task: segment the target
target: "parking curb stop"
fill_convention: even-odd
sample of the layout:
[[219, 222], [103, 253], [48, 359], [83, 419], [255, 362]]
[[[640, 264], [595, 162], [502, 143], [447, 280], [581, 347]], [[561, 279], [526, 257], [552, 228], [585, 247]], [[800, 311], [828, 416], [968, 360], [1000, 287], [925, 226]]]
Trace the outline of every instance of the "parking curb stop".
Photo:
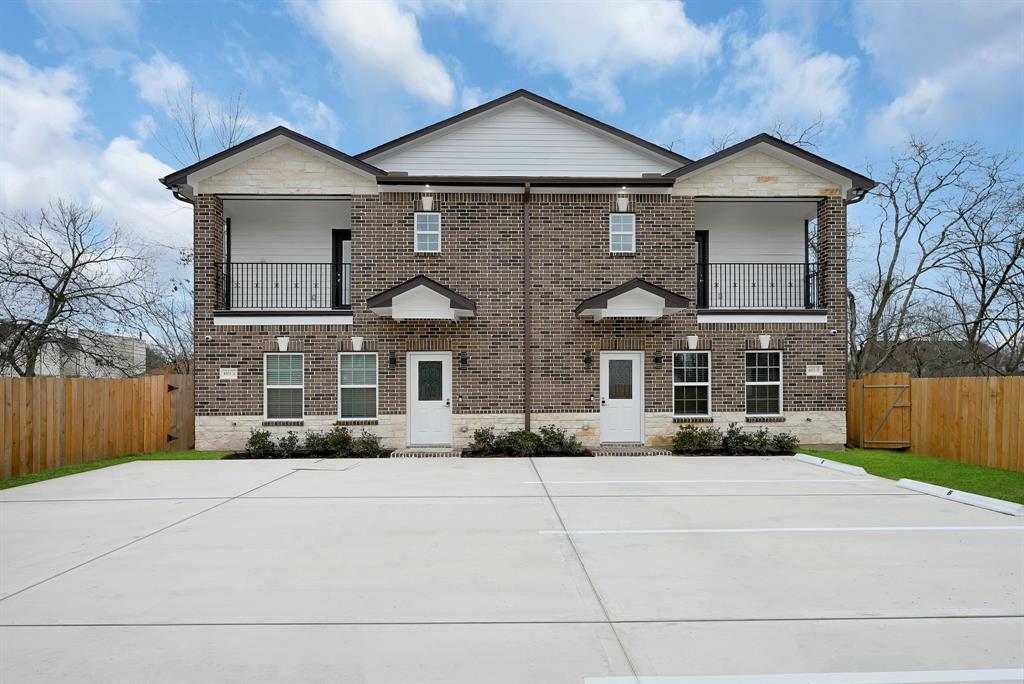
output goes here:
[[1005, 514], [1013, 516], [1024, 517], [1024, 505], [1014, 503], [990, 497], [970, 493], [909, 479], [901, 479], [897, 482], [897, 486], [914, 491]]
[[796, 453], [793, 458], [798, 461], [835, 470], [849, 474], [864, 475], [869, 474], [861, 467], [842, 463], [825, 459], [819, 457], [801, 453]]

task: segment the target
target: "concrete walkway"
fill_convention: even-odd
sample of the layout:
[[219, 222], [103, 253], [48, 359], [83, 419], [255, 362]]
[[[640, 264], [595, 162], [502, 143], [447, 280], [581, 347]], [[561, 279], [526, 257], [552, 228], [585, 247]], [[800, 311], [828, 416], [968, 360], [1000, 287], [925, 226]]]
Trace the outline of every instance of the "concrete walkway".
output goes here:
[[679, 684], [695, 682], [895, 682], [1022, 681], [1024, 664], [1024, 520], [898, 489], [888, 480], [845, 474], [783, 458], [610, 457], [597, 459], [442, 459], [136, 462], [0, 492], [0, 682], [325, 682], [422, 683], [541, 682]]

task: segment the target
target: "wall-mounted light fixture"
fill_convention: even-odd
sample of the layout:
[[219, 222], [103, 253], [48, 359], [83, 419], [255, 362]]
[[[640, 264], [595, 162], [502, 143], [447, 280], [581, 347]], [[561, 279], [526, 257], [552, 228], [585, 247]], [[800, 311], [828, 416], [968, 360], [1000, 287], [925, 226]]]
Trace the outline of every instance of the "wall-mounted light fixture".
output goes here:
[[654, 363], [656, 367], [661, 367], [663, 362], [663, 355], [661, 351], [657, 351], [654, 355]]
[[584, 352], [583, 357], [583, 362], [585, 367], [589, 369], [592, 365], [593, 361], [593, 357], [592, 352], [588, 350]]
[[388, 363], [389, 367], [395, 367], [397, 364], [397, 356], [395, 351], [390, 351], [388, 355]]
[[461, 369], [465, 369], [468, 368], [468, 352], [464, 350], [459, 353], [459, 364]]
[[422, 210], [426, 212], [432, 211], [434, 197], [429, 184], [426, 184], [424, 191], [421, 196], [421, 202]]
[[626, 212], [629, 208], [629, 196], [627, 192], [626, 186], [622, 186], [622, 188], [616, 197], [617, 210], [620, 212]]

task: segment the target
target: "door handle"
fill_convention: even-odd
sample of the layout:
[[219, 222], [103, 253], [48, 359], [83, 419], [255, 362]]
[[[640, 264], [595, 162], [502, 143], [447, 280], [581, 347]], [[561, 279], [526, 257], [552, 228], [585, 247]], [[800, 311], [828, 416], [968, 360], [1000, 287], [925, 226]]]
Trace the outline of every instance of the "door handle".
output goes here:
[[449, 398], [445, 400], [445, 405], [449, 407], [450, 407], [451, 403], [450, 398]]
[[603, 396], [601, 399], [601, 405], [606, 405], [606, 400]]

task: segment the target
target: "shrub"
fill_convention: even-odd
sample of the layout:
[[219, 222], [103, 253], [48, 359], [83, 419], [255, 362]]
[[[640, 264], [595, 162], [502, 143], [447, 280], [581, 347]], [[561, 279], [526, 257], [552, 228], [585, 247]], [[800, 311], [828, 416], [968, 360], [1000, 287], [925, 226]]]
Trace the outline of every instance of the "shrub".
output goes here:
[[467, 450], [476, 453], [489, 453], [493, 452], [495, 440], [496, 440], [494, 429], [489, 427], [475, 429], [473, 433], [473, 440], [470, 444]]
[[558, 428], [553, 425], [546, 425], [539, 428], [539, 434], [545, 452], [552, 453], [578, 454], [584, 452], [584, 447], [578, 438], [574, 435], [568, 435], [566, 430]]
[[794, 453], [799, 445], [799, 439], [791, 433], [787, 432], [781, 432], [772, 436], [771, 441], [771, 451], [774, 453]]
[[288, 431], [286, 435], [279, 440], [278, 445], [278, 451], [281, 458], [291, 458], [298, 454], [300, 450], [299, 445], [299, 436], [293, 431]]
[[746, 435], [749, 448], [752, 452], [758, 455], [766, 455], [772, 452], [772, 438], [769, 432], [766, 428], [762, 427]]
[[673, 449], [676, 453], [700, 453], [713, 451], [721, 448], [722, 436], [720, 429], [713, 427], [700, 427], [693, 425], [685, 424], [680, 426], [674, 438]]
[[246, 451], [254, 456], [265, 457], [273, 457], [278, 451], [277, 446], [272, 439], [269, 431], [263, 430], [252, 430], [246, 444]]
[[544, 444], [540, 435], [527, 430], [518, 430], [501, 435], [494, 440], [493, 452], [500, 453], [506, 453], [522, 457], [540, 456], [544, 451]]
[[736, 423], [730, 423], [722, 439], [721, 447], [727, 454], [734, 455], [740, 455], [748, 452], [752, 450], [751, 437], [749, 433], [745, 433]]
[[332, 456], [342, 458], [348, 456], [352, 448], [353, 439], [348, 429], [344, 427], [334, 426], [325, 436], [325, 452]]
[[305, 432], [302, 450], [308, 454], [312, 454], [321, 455], [329, 453], [328, 440], [328, 435], [322, 432], [316, 431]]
[[353, 440], [351, 448], [351, 456], [359, 458], [382, 458], [386, 453], [380, 443], [380, 436], [366, 431], [363, 431], [357, 439]]

